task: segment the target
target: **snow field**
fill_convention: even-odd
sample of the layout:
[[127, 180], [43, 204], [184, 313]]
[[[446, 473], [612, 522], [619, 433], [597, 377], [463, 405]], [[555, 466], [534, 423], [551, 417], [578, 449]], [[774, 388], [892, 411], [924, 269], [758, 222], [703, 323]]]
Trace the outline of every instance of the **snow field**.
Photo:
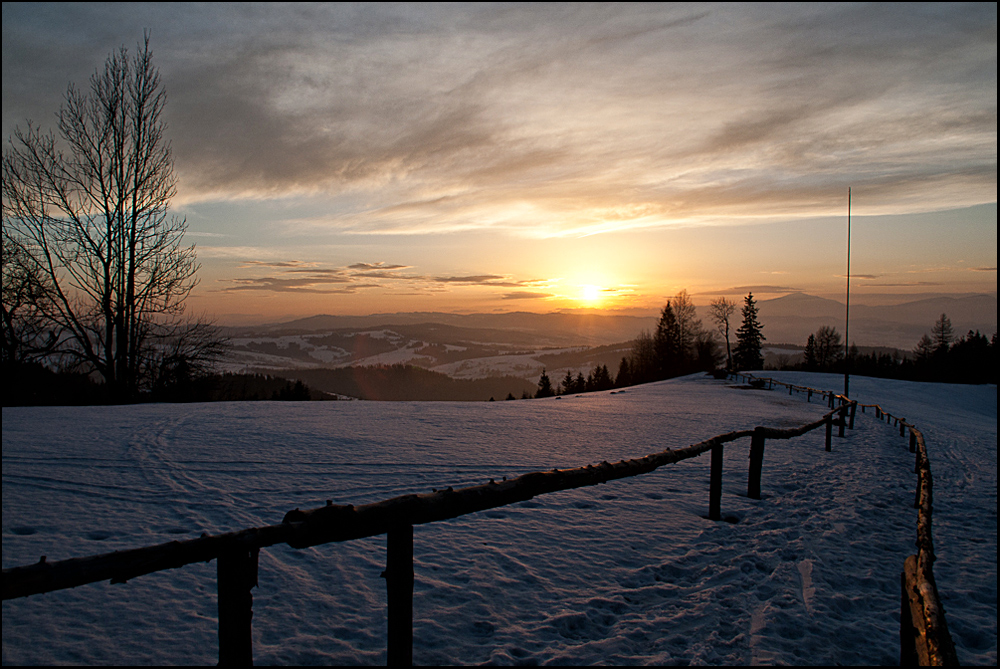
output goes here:
[[[419, 664], [610, 663], [628, 664], [893, 663], [898, 661], [899, 572], [915, 538], [912, 457], [897, 432], [859, 413], [855, 430], [825, 453], [822, 429], [791, 441], [767, 441], [760, 501], [745, 498], [749, 439], [726, 445], [721, 513], [735, 523], [707, 521], [709, 456], [688, 460], [644, 476], [562, 493], [415, 529], [414, 661]], [[435, 487], [464, 486], [531, 471], [639, 456], [759, 424], [786, 428], [816, 419], [827, 407], [773, 391], [751, 391], [702, 377], [687, 377], [624, 391], [527, 402], [467, 403], [252, 403], [3, 409], [3, 567], [104, 552], [279, 521], [288, 509], [334, 503], [362, 503]], [[8, 663], [214, 663], [217, 659], [214, 562], [142, 577], [125, 585], [100, 584], [3, 603], [3, 662]], [[254, 651], [257, 664], [385, 663], [384, 537], [300, 550], [277, 546], [260, 552], [260, 587], [254, 591]], [[911, 417], [927, 434], [935, 485], [936, 573], [961, 662], [996, 662], [996, 403], [971, 390], [980, 412], [954, 419], [948, 403], [955, 395], [930, 389], [926, 406], [949, 417], [940, 425]], [[797, 375], [793, 382], [836, 389], [837, 377]], [[949, 513], [949, 481], [961, 482], [962, 512]], [[950, 538], [961, 558], [947, 566], [942, 534]], [[896, 413], [901, 406], [882, 396], [877, 400]]]

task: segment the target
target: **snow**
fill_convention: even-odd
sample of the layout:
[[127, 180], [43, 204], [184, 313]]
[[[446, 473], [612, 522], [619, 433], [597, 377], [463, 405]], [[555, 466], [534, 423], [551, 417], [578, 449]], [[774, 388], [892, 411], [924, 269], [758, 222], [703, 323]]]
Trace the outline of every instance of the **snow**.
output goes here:
[[508, 375], [534, 379], [545, 366], [535, 358], [536, 355], [554, 352], [550, 350], [546, 350], [535, 353], [521, 354], [507, 354], [467, 359], [435, 366], [431, 369], [458, 379], [474, 379], [485, 378], [492, 375], [497, 376]]
[[[726, 445], [722, 513], [730, 522], [707, 521], [709, 456], [705, 455], [635, 478], [536, 498], [520, 504], [415, 528], [414, 661], [418, 664], [891, 664], [898, 662], [899, 572], [916, 539], [913, 461], [906, 439], [868, 413], [827, 454], [822, 429], [791, 441], [767, 441], [760, 501], [746, 498], [748, 439]], [[761, 425], [788, 427], [814, 420], [827, 409], [821, 402], [694, 376], [612, 392], [544, 400], [485, 403], [280, 402], [3, 409], [3, 567], [81, 556], [279, 522], [287, 510], [336, 503], [360, 503], [556, 467], [571, 467], [689, 445], [718, 433]], [[926, 435], [935, 484], [935, 572], [961, 663], [996, 665], [996, 387], [904, 383], [854, 377], [851, 396], [908, 416]], [[214, 564], [199, 564], [135, 579], [124, 585], [97, 584], [3, 603], [3, 663], [212, 664], [218, 660]], [[302, 550], [278, 546], [261, 551], [259, 585], [254, 591], [254, 653], [257, 664], [376, 664], [385, 662], [384, 536]], [[774, 372], [773, 376], [818, 388], [841, 389], [843, 377]]]

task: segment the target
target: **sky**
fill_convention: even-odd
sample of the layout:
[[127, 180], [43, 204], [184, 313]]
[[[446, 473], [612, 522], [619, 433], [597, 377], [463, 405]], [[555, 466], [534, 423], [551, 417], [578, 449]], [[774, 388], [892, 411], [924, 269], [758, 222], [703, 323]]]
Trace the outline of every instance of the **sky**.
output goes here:
[[846, 287], [848, 187], [851, 191], [851, 299], [997, 292], [997, 123], [996, 4], [530, 4], [364, 5], [330, 4], [3, 4], [3, 138], [30, 119], [51, 128], [70, 81], [81, 87], [115, 48], [135, 49], [145, 29], [169, 99], [164, 113], [178, 181], [172, 212], [188, 221], [187, 242], [197, 245], [201, 281], [187, 302], [191, 311], [234, 324], [326, 313], [555, 311], [586, 308], [651, 311], [685, 288], [697, 304], [750, 292], [763, 299], [797, 291], [838, 299]]

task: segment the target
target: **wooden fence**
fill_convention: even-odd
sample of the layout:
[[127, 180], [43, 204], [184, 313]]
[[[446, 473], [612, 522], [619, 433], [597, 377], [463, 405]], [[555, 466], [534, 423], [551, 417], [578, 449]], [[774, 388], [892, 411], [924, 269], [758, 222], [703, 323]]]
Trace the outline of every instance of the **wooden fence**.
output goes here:
[[[405, 495], [356, 507], [328, 503], [322, 508], [289, 511], [280, 524], [92, 556], [49, 562], [43, 556], [37, 564], [2, 570], [2, 599], [6, 600], [103, 581], [122, 583], [138, 576], [216, 559], [217, 571], [220, 665], [252, 664], [252, 588], [256, 587], [259, 550], [282, 543], [298, 548], [387, 534], [387, 565], [383, 577], [387, 580], [388, 658], [389, 665], [412, 665], [413, 525], [434, 522], [528, 500], [536, 496], [634, 476], [711, 451], [708, 518], [721, 520], [723, 444], [744, 438], [751, 438], [747, 496], [759, 500], [765, 439], [791, 439], [825, 426], [827, 452], [832, 449], [832, 427], [837, 424], [841, 438], [853, 424], [858, 404], [841, 395], [738, 374], [755, 387], [787, 386], [790, 394], [797, 391], [822, 396], [831, 409], [818, 420], [789, 430], [762, 427], [723, 434], [678, 450], [669, 449], [640, 458], [560, 470], [532, 473], [457, 490], [450, 488], [429, 493]], [[920, 520], [918, 524], [918, 555], [907, 559], [904, 575], [904, 603], [909, 602], [910, 633], [900, 641], [915, 643], [916, 651], [903, 650], [901, 657], [931, 664], [949, 663], [955, 658], [931, 572], [933, 553], [930, 534], [930, 474], [923, 437], [912, 425], [911, 450], [917, 453]], [[876, 406], [877, 415], [889, 415]]]
[[[899, 430], [899, 436], [904, 437], [909, 429], [909, 451], [915, 454], [915, 469], [917, 482], [914, 506], [918, 511], [916, 544], [917, 554], [906, 558], [901, 576], [900, 666], [958, 666], [957, 655], [948, 628], [933, 573], [934, 552], [932, 536], [932, 478], [925, 440], [919, 429], [902, 417], [894, 416], [877, 404], [858, 404], [851, 409], [851, 428], [856, 407], [860, 406], [863, 413], [872, 408], [875, 418]], [[821, 394], [832, 409], [835, 400], [843, 402], [845, 398], [831, 393], [785, 383], [768, 378], [758, 378], [751, 375], [734, 375], [737, 379], [741, 377], [751, 385], [773, 389], [776, 385], [788, 388], [790, 396], [793, 392], [807, 393], [807, 400], [814, 394]]]

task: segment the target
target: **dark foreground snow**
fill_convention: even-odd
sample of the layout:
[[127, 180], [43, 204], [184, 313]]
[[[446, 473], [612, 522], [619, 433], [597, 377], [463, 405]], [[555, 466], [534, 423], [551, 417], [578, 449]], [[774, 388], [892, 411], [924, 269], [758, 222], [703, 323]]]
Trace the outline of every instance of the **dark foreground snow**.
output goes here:
[[[645, 476], [542, 497], [518, 505], [415, 528], [414, 661], [419, 664], [774, 664], [892, 664], [898, 661], [899, 571], [915, 540], [913, 460], [905, 439], [870, 415], [858, 415], [857, 428], [825, 453], [822, 429], [796, 440], [767, 442], [760, 502], [745, 498], [749, 439], [727, 445], [722, 508], [732, 522], [707, 521], [708, 455]], [[752, 391], [702, 377], [688, 377], [626, 390], [558, 399], [488, 403], [249, 403], [112, 407], [3, 409], [3, 567], [92, 554], [278, 522], [290, 508], [370, 501], [555, 467], [570, 467], [681, 447], [726, 431], [762, 425], [789, 427], [813, 420], [827, 409], [777, 391]], [[923, 384], [854, 378], [851, 395], [906, 416], [926, 432], [935, 484], [936, 575], [962, 663], [996, 664], [996, 388]], [[3, 603], [3, 663], [216, 663], [215, 564], [166, 571], [116, 586], [105, 583]], [[278, 546], [260, 553], [260, 587], [254, 591], [254, 651], [257, 664], [376, 664], [385, 662], [384, 537], [304, 550]], [[842, 388], [841, 376], [776, 373], [777, 377], [821, 388]]]

